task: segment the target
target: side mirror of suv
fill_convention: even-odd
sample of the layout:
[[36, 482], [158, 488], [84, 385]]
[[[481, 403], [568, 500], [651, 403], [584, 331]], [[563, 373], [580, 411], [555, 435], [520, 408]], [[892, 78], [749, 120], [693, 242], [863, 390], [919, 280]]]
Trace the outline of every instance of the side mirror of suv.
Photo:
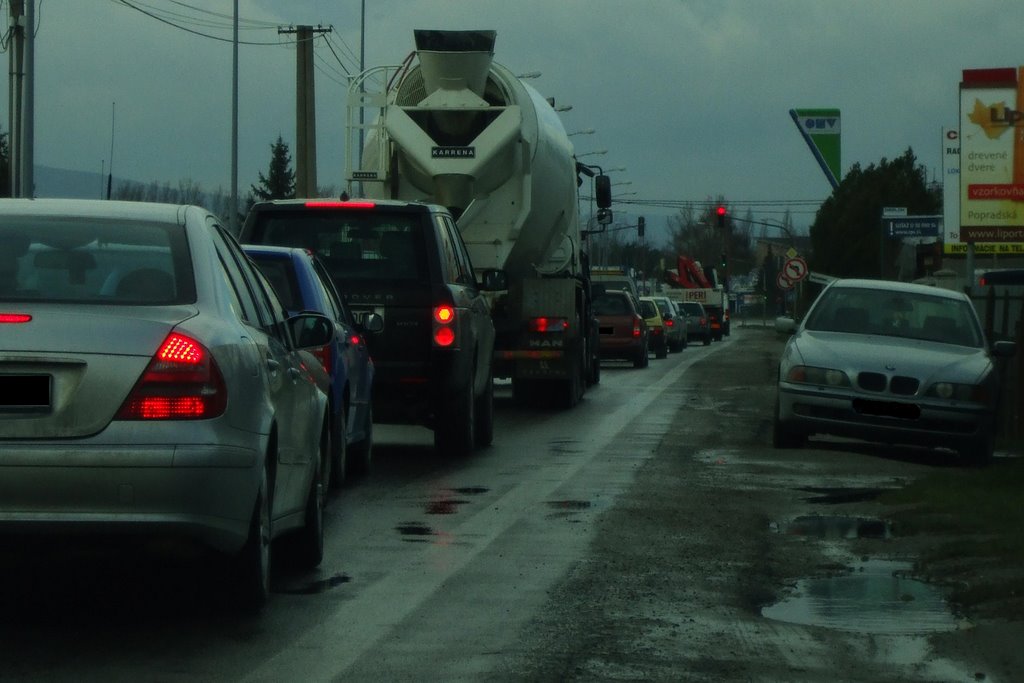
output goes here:
[[508, 281], [507, 274], [504, 270], [496, 269], [484, 269], [479, 271], [481, 280], [480, 289], [483, 291], [499, 291], [508, 289]]

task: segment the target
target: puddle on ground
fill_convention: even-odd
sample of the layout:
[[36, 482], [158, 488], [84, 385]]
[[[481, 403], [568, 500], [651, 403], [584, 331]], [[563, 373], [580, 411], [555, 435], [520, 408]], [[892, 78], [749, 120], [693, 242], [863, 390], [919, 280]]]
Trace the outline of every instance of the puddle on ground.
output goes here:
[[937, 588], [907, 576], [912, 566], [907, 562], [874, 559], [855, 564], [847, 574], [819, 579], [804, 579], [798, 582], [795, 594], [775, 604], [762, 608], [762, 616], [779, 621], [865, 633], [901, 635], [956, 630], [957, 622]]
[[790, 521], [771, 525], [772, 530], [782, 534], [825, 539], [886, 539], [891, 538], [891, 525], [887, 521], [871, 518], [840, 516], [807, 515], [798, 517]]

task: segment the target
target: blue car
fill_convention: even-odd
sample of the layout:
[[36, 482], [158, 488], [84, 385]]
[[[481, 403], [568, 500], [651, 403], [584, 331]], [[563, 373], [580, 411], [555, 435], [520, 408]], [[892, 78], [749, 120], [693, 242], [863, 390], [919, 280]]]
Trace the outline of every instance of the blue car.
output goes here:
[[360, 476], [368, 473], [371, 463], [373, 438], [372, 392], [374, 368], [363, 334], [383, 329], [383, 321], [379, 315], [367, 312], [358, 323], [339, 294], [319, 259], [309, 251], [301, 248], [243, 245], [244, 251], [271, 283], [289, 314], [306, 311], [322, 313], [335, 322], [336, 334], [332, 343], [312, 351], [329, 378], [330, 386], [328, 392], [331, 427], [332, 455], [329, 475], [324, 478], [337, 488], [349, 476]]

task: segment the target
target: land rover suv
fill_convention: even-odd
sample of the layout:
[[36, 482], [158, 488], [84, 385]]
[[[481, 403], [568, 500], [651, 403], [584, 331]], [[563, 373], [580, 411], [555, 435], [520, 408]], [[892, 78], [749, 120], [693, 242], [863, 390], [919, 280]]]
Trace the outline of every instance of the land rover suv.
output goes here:
[[433, 430], [436, 449], [458, 456], [491, 442], [493, 435], [493, 390], [492, 359], [495, 331], [483, 290], [505, 287], [503, 271], [482, 272], [483, 284], [479, 284], [453, 218], [446, 208], [423, 203], [387, 200], [278, 200], [256, 203], [248, 213], [239, 237], [242, 243], [302, 247], [318, 256], [356, 317], [372, 311], [383, 319], [383, 330], [366, 335], [374, 365], [373, 420], [379, 423], [423, 425]]

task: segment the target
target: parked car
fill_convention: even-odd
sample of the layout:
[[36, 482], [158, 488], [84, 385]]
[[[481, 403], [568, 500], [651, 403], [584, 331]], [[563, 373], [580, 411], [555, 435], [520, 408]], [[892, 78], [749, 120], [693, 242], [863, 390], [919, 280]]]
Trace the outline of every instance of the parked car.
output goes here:
[[668, 345], [664, 322], [659, 307], [650, 297], [639, 297], [640, 315], [645, 319], [649, 330], [650, 348], [658, 359], [665, 359], [668, 354]]
[[987, 463], [992, 457], [999, 378], [992, 358], [1012, 355], [1016, 349], [1012, 342], [987, 343], [971, 300], [963, 293], [919, 284], [853, 279], [834, 281], [823, 290], [799, 326], [791, 318], [780, 321], [782, 329], [793, 331], [779, 363], [777, 404], [774, 425], [774, 446], [781, 448], [799, 447], [810, 434], [830, 434], [881, 442], [955, 448], [968, 462]]
[[687, 338], [688, 342], [696, 340], [700, 340], [704, 345], [709, 345], [712, 340], [708, 316], [702, 304], [698, 302], [681, 302], [680, 305], [687, 316]]
[[492, 361], [495, 332], [484, 291], [505, 288], [504, 273], [495, 270], [482, 273], [483, 286], [479, 284], [452, 215], [443, 207], [416, 202], [377, 200], [332, 201], [299, 199], [258, 202], [250, 209], [241, 232], [242, 241], [250, 244], [292, 246], [308, 249], [322, 260], [330, 277], [356, 316], [375, 313], [383, 319], [383, 329], [366, 335], [374, 364], [373, 419], [380, 423], [423, 425], [433, 430], [436, 449], [460, 456], [493, 441], [493, 384]]
[[638, 309], [638, 303], [634, 297], [624, 290], [609, 290], [596, 296], [593, 302], [593, 312], [599, 323], [599, 350], [602, 359], [630, 360], [636, 368], [648, 367], [649, 361], [649, 333], [647, 324]]
[[669, 351], [675, 353], [682, 351], [687, 345], [687, 317], [685, 312], [672, 300], [664, 296], [651, 296], [658, 307], [664, 323], [666, 339]]
[[0, 199], [0, 359], [0, 481], [0, 531], [122, 534], [149, 540], [170, 537], [197, 542], [233, 557], [237, 594], [250, 606], [259, 607], [268, 599], [272, 540], [293, 533], [295, 560], [304, 567], [318, 566], [323, 553], [323, 476], [331, 448], [326, 396], [306, 368], [302, 350], [330, 344], [335, 328], [325, 316], [311, 312], [286, 318], [273, 290], [216, 217], [200, 207], [88, 200]]
[[289, 315], [312, 311], [323, 314], [334, 322], [335, 334], [331, 343], [312, 351], [329, 378], [328, 394], [333, 452], [324, 478], [337, 488], [348, 475], [363, 476], [369, 472], [372, 458], [373, 432], [372, 393], [374, 368], [364, 335], [383, 330], [383, 320], [376, 313], [367, 313], [361, 321], [357, 321], [339, 294], [320, 260], [308, 250], [297, 248], [243, 245], [243, 249], [272, 284]]

